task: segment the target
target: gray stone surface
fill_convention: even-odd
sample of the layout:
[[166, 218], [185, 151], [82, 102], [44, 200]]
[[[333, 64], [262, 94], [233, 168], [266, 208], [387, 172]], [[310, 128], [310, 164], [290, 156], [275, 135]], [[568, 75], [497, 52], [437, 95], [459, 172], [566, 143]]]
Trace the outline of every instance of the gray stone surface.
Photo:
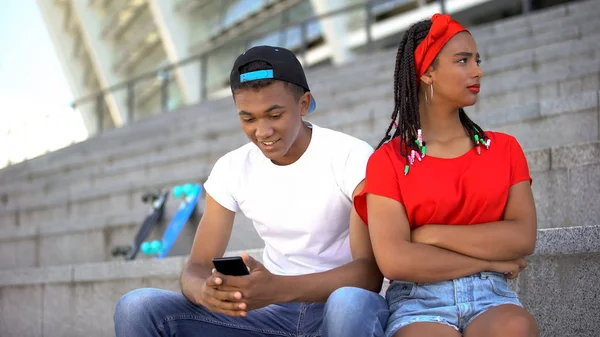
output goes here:
[[568, 211], [573, 223], [584, 226], [597, 224], [600, 218], [600, 201], [598, 197], [600, 196], [600, 165], [590, 165], [571, 169], [569, 173], [569, 192], [570, 208]]
[[537, 319], [541, 336], [563, 336], [596, 337], [600, 328], [600, 321], [597, 316], [600, 311], [600, 302], [598, 298], [600, 291], [600, 284], [598, 280], [600, 276], [600, 253], [592, 254], [555, 255], [530, 258], [530, 265], [519, 277], [518, 284], [520, 299], [524, 305]]
[[24, 268], [4, 270], [0, 270], [0, 287], [11, 286], [18, 286], [55, 283], [68, 282], [73, 281], [73, 268], [70, 266], [51, 266], [53, 267], [33, 268]]
[[179, 292], [179, 283], [176, 277], [165, 279], [127, 279], [115, 281], [99, 282], [90, 283], [86, 282], [77, 283], [73, 285], [53, 285], [45, 287], [43, 307], [44, 319], [43, 331], [45, 336], [77, 337], [82, 336], [114, 336], [113, 318], [116, 302], [126, 293], [137, 288], [152, 287]]
[[184, 259], [180, 257], [171, 257], [173, 258], [126, 261], [113, 261], [109, 263], [102, 262], [98, 263], [87, 263], [74, 266], [74, 281], [78, 282], [91, 281], [101, 281], [136, 278], [170, 278], [181, 273], [183, 267]]
[[[84, 160], [83, 158], [85, 157], [79, 157], [83, 159], [78, 159], [78, 161], [82, 161], [85, 162], [86, 160]], [[58, 165], [60, 163], [60, 161], [57, 162]], [[91, 153], [95, 153], [95, 152], [91, 152]], [[106, 139], [106, 140], [109, 140], [109, 139]], [[150, 131], [150, 130], [147, 130]], [[136, 146], [139, 147], [139, 146]], [[138, 145], [140, 145], [138, 144]], [[554, 72], [553, 72], [554, 73]], [[485, 92], [485, 91], [484, 92]], [[104, 140], [104, 139], [103, 140]], [[126, 146], [127, 147], [127, 146]]]
[[571, 168], [584, 165], [593, 164], [600, 164], [600, 143], [596, 141], [592, 142], [581, 142], [572, 145], [557, 147], [552, 149], [552, 158], [551, 167], [556, 169], [559, 168]]
[[87, 231], [82, 233], [47, 236], [43, 236], [39, 238], [38, 248], [39, 254], [39, 262], [40, 266], [47, 266], [73, 264], [87, 262], [94, 262], [105, 261], [108, 255], [105, 236], [103, 231]]
[[554, 146], [558, 146], [571, 143], [590, 142], [598, 139], [598, 111], [595, 109], [571, 114], [566, 114], [532, 120], [525, 123], [512, 124], [503, 126], [494, 126], [494, 130], [507, 133], [516, 137], [524, 148], [541, 148]]
[[535, 174], [539, 172], [543, 172], [551, 169], [551, 149], [537, 149], [535, 150], [524, 150], [527, 160], [530, 173]]
[[[568, 96], [584, 92], [588, 92], [600, 88], [600, 76], [594, 73], [584, 77], [561, 82], [560, 81], [559, 86], [560, 96]], [[600, 46], [595, 46], [596, 49], [600, 49]]]
[[558, 228], [538, 230], [537, 241], [535, 255], [565, 255], [595, 253], [600, 253], [600, 225], [591, 225], [589, 226], [581, 226], [566, 228]]
[[22, 287], [0, 288], [0, 336], [16, 336], [43, 337], [42, 329], [43, 325], [43, 315], [42, 304], [43, 290], [41, 286], [32, 286], [28, 287]]
[[13, 239], [9, 241], [0, 242], [0, 269], [6, 269], [24, 267], [33, 267], [37, 265], [36, 252], [36, 242], [32, 239]]
[[569, 217], [570, 201], [565, 198], [568, 194], [568, 175], [566, 170], [552, 170], [554, 171], [540, 172], [532, 174], [533, 182], [532, 187], [536, 208], [538, 224], [538, 228], [552, 228], [568, 226], [578, 223], [573, 223]]
[[593, 109], [597, 111], [598, 105], [598, 91], [594, 91], [590, 92], [584, 92], [560, 98], [561, 99], [545, 99], [540, 102], [540, 113], [545, 116], [568, 113], [578, 111]]

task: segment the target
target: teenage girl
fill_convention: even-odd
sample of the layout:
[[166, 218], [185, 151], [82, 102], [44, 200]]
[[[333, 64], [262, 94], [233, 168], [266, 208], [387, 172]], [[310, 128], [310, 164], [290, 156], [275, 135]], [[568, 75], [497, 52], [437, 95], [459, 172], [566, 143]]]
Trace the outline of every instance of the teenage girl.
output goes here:
[[463, 108], [476, 103], [483, 71], [479, 68], [480, 58], [474, 38], [466, 29], [448, 15], [436, 14], [429, 20], [416, 23], [405, 34], [398, 49], [394, 78], [394, 94], [395, 104], [390, 125], [385, 136], [369, 160], [364, 190], [355, 197], [355, 209], [368, 226], [377, 263], [385, 277], [392, 281], [386, 295], [390, 313], [385, 336], [538, 336], [538, 327], [534, 317], [523, 308], [515, 292], [509, 288], [506, 279], [515, 277], [526, 265], [525, 257], [533, 253], [535, 246], [537, 222], [529, 171], [524, 152], [515, 138], [507, 134], [483, 130], [467, 116]]

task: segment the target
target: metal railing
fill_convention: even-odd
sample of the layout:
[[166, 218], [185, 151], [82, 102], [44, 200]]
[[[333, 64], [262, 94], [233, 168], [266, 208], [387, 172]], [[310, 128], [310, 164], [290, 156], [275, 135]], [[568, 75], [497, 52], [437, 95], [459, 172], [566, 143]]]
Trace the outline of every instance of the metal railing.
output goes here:
[[[208, 96], [207, 81], [207, 73], [209, 57], [214, 56], [219, 47], [237, 43], [249, 48], [254, 41], [276, 34], [284, 35], [291, 29], [300, 29], [300, 41], [295, 50], [300, 59], [305, 60], [308, 47], [308, 28], [312, 23], [362, 10], [365, 14], [364, 28], [366, 33], [366, 42], [363, 47], [367, 53], [373, 48], [373, 41], [371, 32], [374, 21], [372, 10], [374, 6], [388, 2], [390, 0], [374, 0], [348, 6], [320, 15], [315, 15], [303, 20], [294, 21], [282, 20], [282, 24], [275, 29], [264, 32], [249, 34], [236, 38], [218, 40], [214, 42], [206, 42], [205, 50], [199, 53], [185, 58], [179, 61], [133, 77], [123, 82], [110, 86], [92, 94], [81, 97], [72, 102], [71, 106], [75, 109], [80, 108], [91, 108], [90, 104], [94, 104], [93, 111], [87, 111], [94, 114], [96, 118], [96, 130], [90, 134], [101, 133], [104, 129], [113, 127], [107, 117], [107, 113], [110, 105], [106, 98], [113, 97], [113, 105], [125, 110], [121, 112], [123, 119], [123, 124], [128, 124], [136, 120], [136, 87], [144, 82], [155, 81], [154, 90], [158, 91], [160, 99], [158, 114], [170, 110], [169, 103], [171, 99], [170, 85], [174, 83], [173, 72], [187, 66], [193, 65], [197, 68], [198, 88], [199, 92], [195, 93], [199, 102], [206, 101]], [[114, 95], [120, 92], [122, 98], [120, 102]], [[438, 0], [444, 9], [444, 0]], [[155, 94], [150, 96], [156, 98]]]
[[[348, 14], [354, 11], [363, 10], [365, 14], [364, 28], [366, 35], [366, 41], [363, 48], [367, 54], [373, 49], [372, 27], [375, 21], [372, 8], [377, 5], [389, 2], [389, 0], [373, 0], [349, 6], [320, 15], [316, 15], [306, 19], [293, 22], [282, 20], [282, 25], [275, 29], [265, 32], [250, 34], [237, 38], [225, 39], [212, 43], [208, 42], [204, 51], [181, 60], [131, 78], [124, 82], [114, 85], [92, 94], [76, 99], [72, 104], [73, 109], [80, 108], [90, 103], [94, 104], [94, 113], [96, 117], [96, 131], [89, 134], [101, 133], [107, 126], [112, 127], [105, 118], [107, 110], [107, 98], [116, 93], [125, 90], [125, 98], [123, 103], [116, 102], [117, 106], [125, 104], [126, 113], [123, 124], [132, 123], [136, 118], [136, 86], [143, 82], [158, 78], [159, 82], [158, 88], [151, 90], [158, 90], [160, 94], [160, 110], [156, 113], [162, 113], [170, 110], [169, 104], [171, 97], [170, 86], [174, 81], [172, 74], [174, 70], [190, 65], [197, 65], [199, 84], [197, 94], [199, 98], [198, 102], [206, 101], [208, 96], [207, 81], [207, 74], [209, 57], [215, 54], [215, 50], [228, 44], [235, 43], [243, 44], [247, 49], [254, 41], [276, 33], [285, 34], [292, 28], [300, 27], [300, 42], [296, 52], [301, 60], [306, 60], [308, 37], [307, 31], [310, 24], [341, 15]], [[522, 0], [523, 12], [529, 12], [531, 8], [531, 0]], [[446, 13], [446, 5], [444, 0], [438, 0], [442, 13]], [[184, 104], [192, 104], [197, 102], [188, 102]]]

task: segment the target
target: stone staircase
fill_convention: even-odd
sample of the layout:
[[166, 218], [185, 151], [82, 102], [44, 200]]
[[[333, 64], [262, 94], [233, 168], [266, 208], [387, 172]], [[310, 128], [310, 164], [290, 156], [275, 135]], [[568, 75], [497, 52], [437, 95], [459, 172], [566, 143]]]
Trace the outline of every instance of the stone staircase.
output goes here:
[[[204, 182], [217, 158], [248, 141], [240, 130], [232, 100], [228, 98], [209, 102], [143, 120], [122, 128], [111, 130], [94, 139], [0, 170], [0, 336], [112, 336], [112, 316], [117, 299], [131, 289], [148, 286], [179, 290], [178, 278], [193, 238], [194, 226], [187, 227], [177, 245], [176, 256], [161, 260], [141, 259], [125, 263], [110, 256], [111, 246], [130, 243], [148, 209], [139, 200], [145, 191], [191, 181]], [[600, 1], [580, 1], [477, 27], [472, 30], [483, 58], [482, 68], [485, 72], [479, 104], [467, 110], [470, 116], [485, 128], [515, 135], [525, 150], [532, 174], [539, 228], [538, 245], [530, 266], [513, 285], [526, 305], [537, 317], [544, 336], [595, 336], [600, 334], [598, 268], [600, 260], [600, 102]], [[392, 79], [395, 49], [360, 57], [340, 67], [328, 67], [306, 72], [319, 108], [307, 120], [319, 125], [343, 131], [376, 145], [388, 125], [392, 107]], [[249, 250], [260, 259], [262, 243], [249, 221], [239, 213], [228, 251]], [[173, 201], [167, 204], [167, 218], [174, 213], [177, 204]]]

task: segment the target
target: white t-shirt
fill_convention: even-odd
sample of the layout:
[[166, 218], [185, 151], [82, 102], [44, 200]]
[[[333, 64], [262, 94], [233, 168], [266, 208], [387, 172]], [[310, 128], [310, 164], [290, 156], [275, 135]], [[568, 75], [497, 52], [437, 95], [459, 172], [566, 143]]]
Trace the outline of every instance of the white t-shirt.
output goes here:
[[365, 176], [367, 162], [373, 150], [368, 143], [343, 133], [309, 124], [313, 129], [310, 143], [305, 152], [296, 162], [284, 166], [276, 165], [266, 158], [255, 144], [249, 143], [224, 155], [217, 161], [204, 185], [205, 191], [222, 206], [234, 212], [242, 211], [253, 223], [259, 235], [265, 242], [263, 262], [268, 270], [277, 275], [299, 275], [324, 271], [346, 264], [352, 260], [349, 243], [349, 219], [352, 207], [352, 193]]

